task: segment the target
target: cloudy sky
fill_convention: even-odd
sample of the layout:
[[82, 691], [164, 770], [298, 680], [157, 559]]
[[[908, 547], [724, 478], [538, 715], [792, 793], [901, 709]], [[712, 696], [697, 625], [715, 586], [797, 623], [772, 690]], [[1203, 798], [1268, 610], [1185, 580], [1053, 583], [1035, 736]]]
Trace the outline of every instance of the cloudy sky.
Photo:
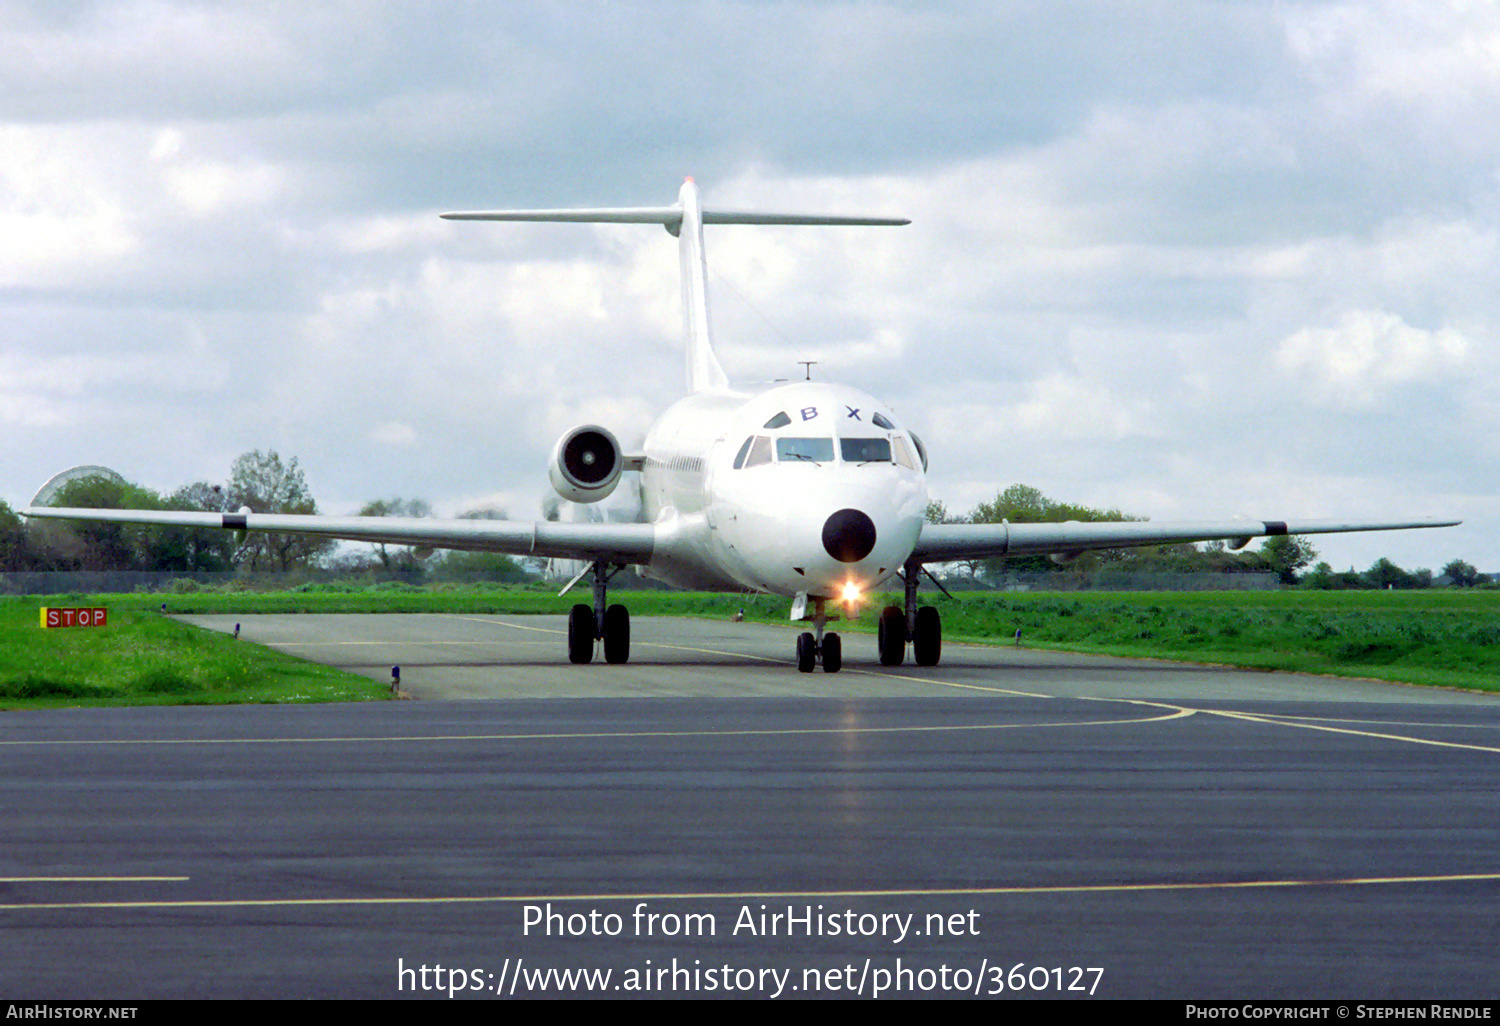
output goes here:
[[676, 245], [657, 227], [451, 223], [437, 212], [474, 207], [667, 204], [690, 173], [713, 206], [909, 215], [905, 228], [709, 228], [707, 240], [720, 360], [746, 385], [800, 374], [796, 361], [883, 398], [923, 435], [932, 455], [931, 492], [959, 512], [1019, 481], [1062, 499], [1155, 518], [1462, 516], [1461, 529], [1316, 541], [1333, 566], [1365, 568], [1382, 554], [1411, 569], [1461, 558], [1500, 572], [1500, 10], [1479, 0], [898, 3], [888, 2], [227, 3], [0, 1], [0, 498], [20, 506], [58, 469], [98, 462], [158, 491], [226, 478], [234, 456], [259, 447], [299, 458], [323, 513], [349, 513], [375, 497], [425, 497], [441, 515], [485, 503], [535, 517], [551, 444], [571, 424], [600, 420], [631, 444], [683, 387]]

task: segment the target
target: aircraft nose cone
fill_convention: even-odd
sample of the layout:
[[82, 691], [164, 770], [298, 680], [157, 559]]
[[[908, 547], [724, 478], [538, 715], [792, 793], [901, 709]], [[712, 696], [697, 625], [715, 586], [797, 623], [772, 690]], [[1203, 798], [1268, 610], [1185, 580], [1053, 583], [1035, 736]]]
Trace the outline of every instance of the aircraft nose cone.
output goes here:
[[822, 533], [822, 540], [825, 550], [837, 560], [847, 563], [858, 562], [872, 551], [876, 542], [876, 528], [870, 517], [859, 510], [847, 508], [833, 513], [825, 523]]

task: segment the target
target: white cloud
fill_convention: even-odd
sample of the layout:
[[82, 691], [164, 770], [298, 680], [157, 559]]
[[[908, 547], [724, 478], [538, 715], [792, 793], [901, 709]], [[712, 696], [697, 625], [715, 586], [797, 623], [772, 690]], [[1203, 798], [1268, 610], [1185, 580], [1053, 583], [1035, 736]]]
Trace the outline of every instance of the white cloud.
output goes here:
[[373, 441], [386, 446], [397, 447], [411, 446], [417, 442], [418, 435], [415, 429], [408, 424], [393, 421], [381, 424], [371, 431], [370, 436]]
[[[0, 124], [0, 284], [28, 286], [65, 280], [70, 273], [84, 272], [103, 262], [122, 259], [140, 245], [128, 209], [108, 159], [97, 156], [98, 135], [75, 128], [46, 128]], [[121, 141], [117, 133], [109, 133], [111, 144]]]
[[1310, 374], [1315, 390], [1348, 407], [1369, 407], [1377, 403], [1389, 389], [1410, 384], [1438, 381], [1463, 367], [1470, 343], [1458, 332], [1447, 327], [1431, 332], [1408, 325], [1398, 316], [1379, 310], [1347, 311], [1333, 328], [1304, 328], [1285, 339], [1276, 351], [1277, 366], [1290, 374]]
[[182, 162], [162, 169], [162, 179], [167, 191], [196, 217], [206, 217], [228, 206], [264, 206], [276, 200], [283, 193], [285, 174], [277, 167], [252, 161], [231, 162], [213, 161]]
[[1371, 100], [1470, 103], [1477, 99], [1500, 99], [1500, 10], [1492, 3], [1467, 0], [1364, 0], [1358, 3], [1288, 5], [1286, 12], [1288, 41], [1293, 53], [1317, 74], [1346, 82], [1348, 87]]

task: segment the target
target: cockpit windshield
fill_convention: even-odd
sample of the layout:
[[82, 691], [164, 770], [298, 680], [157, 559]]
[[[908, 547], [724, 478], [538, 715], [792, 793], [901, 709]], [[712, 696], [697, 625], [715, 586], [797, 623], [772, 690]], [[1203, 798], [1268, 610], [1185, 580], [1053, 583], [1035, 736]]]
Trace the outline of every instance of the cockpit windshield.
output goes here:
[[865, 438], [851, 437], [840, 438], [840, 448], [842, 459], [846, 462], [860, 463], [873, 462], [891, 462], [892, 457], [890, 441], [886, 438], [865, 437]]
[[836, 453], [839, 460], [849, 464], [892, 463], [911, 469], [917, 468], [904, 438], [897, 433], [887, 437], [788, 437], [775, 438], [759, 435], [746, 438], [738, 450], [733, 463], [735, 469], [746, 469], [765, 464], [775, 461], [821, 464], [834, 462]]
[[776, 439], [776, 452], [778, 461], [805, 461], [821, 463], [832, 462], [834, 457], [833, 439], [828, 437], [808, 438], [783, 437]]

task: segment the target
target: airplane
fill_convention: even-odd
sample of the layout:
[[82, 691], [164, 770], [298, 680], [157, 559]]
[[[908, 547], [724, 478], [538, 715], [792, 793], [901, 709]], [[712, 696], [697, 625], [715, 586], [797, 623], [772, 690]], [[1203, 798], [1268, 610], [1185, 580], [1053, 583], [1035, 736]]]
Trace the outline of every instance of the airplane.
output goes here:
[[549, 480], [561, 499], [589, 504], [609, 497], [627, 471], [640, 474], [644, 523], [509, 522], [448, 519], [300, 516], [252, 512], [216, 513], [48, 508], [33, 501], [28, 517], [301, 533], [335, 539], [580, 560], [584, 567], [562, 593], [592, 574], [593, 602], [573, 605], [568, 618], [567, 651], [572, 663], [589, 663], [600, 646], [607, 664], [629, 659], [630, 621], [625, 605], [608, 603], [608, 582], [624, 567], [681, 588], [790, 596], [792, 620], [812, 624], [795, 642], [797, 670], [838, 672], [843, 662], [840, 636], [826, 628], [840, 605], [851, 619], [866, 596], [895, 578], [904, 590], [904, 605], [882, 609], [876, 645], [881, 665], [901, 665], [909, 648], [918, 666], [936, 666], [941, 658], [942, 628], [939, 609], [918, 602], [918, 586], [930, 563], [1022, 554], [1051, 554], [1064, 559], [1091, 550], [1221, 540], [1239, 549], [1258, 537], [1452, 526], [1459, 521], [1415, 520], [1369, 523], [1317, 520], [952, 524], [926, 522], [928, 450], [903, 418], [873, 396], [844, 385], [809, 380], [780, 383], [751, 394], [733, 389], [715, 353], [709, 316], [703, 226], [713, 224], [895, 226], [911, 223], [905, 218], [795, 214], [703, 208], [695, 181], [688, 177], [672, 207], [469, 211], [441, 214], [448, 220], [659, 224], [678, 239], [686, 339], [687, 395], [666, 410], [646, 434], [641, 452], [626, 452], [610, 429], [593, 423], [572, 427], [559, 438], [548, 461]]

